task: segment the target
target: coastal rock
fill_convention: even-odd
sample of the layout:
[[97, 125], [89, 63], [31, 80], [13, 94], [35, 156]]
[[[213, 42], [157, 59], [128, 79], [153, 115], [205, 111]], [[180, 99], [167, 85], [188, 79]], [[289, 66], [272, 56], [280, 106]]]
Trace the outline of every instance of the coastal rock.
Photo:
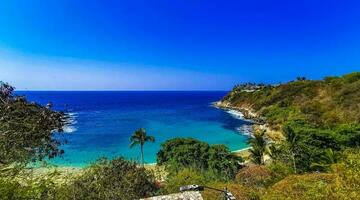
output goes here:
[[214, 106], [223, 109], [227, 109], [234, 110], [238, 111], [242, 113], [245, 119], [249, 119], [253, 121], [254, 123], [259, 124], [264, 124], [265, 122], [265, 120], [250, 107], [248, 106], [236, 106], [232, 105], [229, 101], [225, 101], [223, 100], [214, 103]]
[[235, 110], [236, 111], [241, 112], [245, 120], [246, 119], [251, 120], [254, 124], [253, 123], [252, 128], [247, 131], [241, 130], [243, 132], [248, 133], [246, 134], [252, 136], [252, 133], [257, 131], [264, 130], [266, 131], [267, 138], [271, 141], [280, 141], [284, 139], [284, 137], [281, 132], [270, 127], [266, 122], [266, 120], [257, 113], [249, 106], [243, 106], [245, 105], [240, 106], [236, 106], [232, 105], [229, 101], [223, 100], [217, 102], [216, 103], [215, 101], [214, 106], [221, 109], [231, 110]]

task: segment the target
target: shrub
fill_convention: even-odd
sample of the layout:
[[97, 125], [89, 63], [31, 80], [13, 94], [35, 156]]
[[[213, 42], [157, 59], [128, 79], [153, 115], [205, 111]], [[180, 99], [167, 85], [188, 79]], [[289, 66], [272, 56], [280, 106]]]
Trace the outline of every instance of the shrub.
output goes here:
[[271, 172], [271, 183], [273, 183], [277, 182], [290, 175], [294, 173], [294, 170], [286, 164], [285, 164], [281, 162], [277, 162], [273, 161], [267, 167]]
[[35, 199], [33, 200], [40, 199], [61, 199], [61, 192], [56, 185], [55, 181], [58, 177], [57, 171], [52, 173], [46, 174], [42, 176], [34, 176], [30, 173], [23, 173], [19, 175], [14, 176], [6, 175], [2, 174], [0, 178], [0, 199], [5, 200], [14, 200], [12, 199], [20, 200]]
[[137, 166], [134, 162], [127, 161], [122, 158], [118, 158], [110, 161], [106, 159], [99, 160], [99, 161], [87, 169], [80, 177], [75, 179], [67, 188], [63, 188], [67, 191], [66, 197], [70, 199], [137, 199], [154, 195], [157, 191], [157, 189], [153, 175], [148, 173], [144, 168]]
[[334, 193], [334, 189], [339, 183], [339, 178], [336, 174], [332, 174], [314, 173], [315, 174], [293, 175], [289, 176], [267, 189], [267, 191], [262, 197], [262, 199], [295, 199], [328, 199], [338, 199]]
[[357, 199], [360, 195], [360, 149], [348, 149], [344, 151], [343, 156], [343, 161], [339, 163], [332, 166], [332, 169], [334, 173], [338, 174], [341, 178], [341, 182], [336, 189], [336, 194], [338, 197], [338, 199]]
[[180, 171], [174, 175], [170, 175], [166, 181], [165, 189], [167, 193], [175, 193], [179, 192], [179, 188], [182, 186], [189, 185], [203, 185], [207, 182], [204, 174], [201, 172], [195, 169], [189, 168], [187, 168]]
[[236, 178], [236, 182], [249, 186], [263, 186], [267, 185], [270, 181], [272, 177], [271, 175], [271, 171], [266, 167], [261, 165], [251, 165], [243, 168], [237, 173]]
[[355, 73], [351, 73], [343, 76], [344, 81], [348, 83], [352, 83], [360, 80], [360, 72], [353, 72]]

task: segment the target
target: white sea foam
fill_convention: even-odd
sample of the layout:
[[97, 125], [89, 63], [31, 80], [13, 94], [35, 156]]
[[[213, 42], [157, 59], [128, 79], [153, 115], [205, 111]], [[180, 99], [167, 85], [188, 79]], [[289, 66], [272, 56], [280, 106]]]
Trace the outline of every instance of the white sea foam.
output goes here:
[[73, 126], [65, 126], [63, 129], [64, 132], [67, 133], [71, 133], [76, 131], [77, 129]]
[[250, 136], [252, 135], [253, 131], [252, 125], [243, 125], [237, 128], [236, 129], [240, 134]]
[[238, 119], [249, 122], [254, 122], [250, 119], [247, 119], [245, 118], [243, 113], [239, 111], [230, 109], [225, 111], [235, 118]]
[[66, 113], [71, 117], [75, 117], [78, 116], [79, 113], [75, 112], [68, 112], [70, 113]]
[[68, 121], [69, 124], [74, 125], [78, 123], [78, 121], [77, 120], [73, 118], [69, 118]]
[[78, 122], [76, 120], [77, 116], [73, 115], [68, 115], [68, 117], [67, 121], [71, 124]]
[[231, 110], [227, 110], [226, 112], [233, 116], [235, 118], [244, 120], [244, 116], [243, 113], [239, 112], [241, 111]]
[[72, 113], [67, 113], [68, 117], [69, 115], [68, 122], [69, 124], [63, 128], [63, 131], [66, 133], [71, 133], [76, 131], [78, 129], [73, 125], [77, 124], [77, 120], [76, 119], [78, 115], [78, 113], [74, 112]]

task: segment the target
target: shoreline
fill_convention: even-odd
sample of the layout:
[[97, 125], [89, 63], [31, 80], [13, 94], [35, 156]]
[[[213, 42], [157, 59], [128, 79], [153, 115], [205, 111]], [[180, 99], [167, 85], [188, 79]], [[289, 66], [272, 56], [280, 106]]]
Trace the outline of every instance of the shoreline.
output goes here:
[[258, 125], [262, 125], [265, 124], [265, 121], [255, 112], [249, 107], [237, 107], [230, 105], [230, 103], [229, 102], [225, 102], [220, 100], [212, 103], [213, 106], [220, 109], [233, 111], [241, 113], [243, 120], [245, 120], [253, 123]]
[[247, 147], [242, 149], [231, 151], [233, 153], [238, 153], [248, 151], [250, 148], [251, 150], [251, 147]]
[[[85, 169], [90, 166], [88, 163], [87, 165], [81, 166], [74, 166], [66, 165], [62, 166], [60, 165], [48, 167], [41, 166], [37, 167], [35, 167], [25, 168], [28, 170], [37, 170], [44, 171], [59, 170], [60, 168], [60, 171], [75, 171]], [[245, 152], [246, 151], [250, 149], [252, 147], [246, 147], [241, 149], [230, 151], [233, 153]], [[144, 166], [147, 167], [152, 167], [157, 165], [157, 163], [155, 162], [153, 163], [145, 163]]]
[[[267, 123], [265, 118], [262, 117], [248, 106], [238, 107], [232, 106], [229, 101], [225, 101], [219, 100], [221, 101], [213, 102], [213, 106], [220, 109], [242, 113], [240, 114], [244, 119], [242, 120], [249, 121], [252, 123], [252, 130], [248, 136], [252, 137], [254, 132], [256, 132], [256, 130], [265, 130], [266, 132], [266, 137], [271, 140], [274, 141], [279, 141], [284, 139], [284, 137], [280, 130], [275, 130]], [[238, 152], [240, 151], [239, 149]]]

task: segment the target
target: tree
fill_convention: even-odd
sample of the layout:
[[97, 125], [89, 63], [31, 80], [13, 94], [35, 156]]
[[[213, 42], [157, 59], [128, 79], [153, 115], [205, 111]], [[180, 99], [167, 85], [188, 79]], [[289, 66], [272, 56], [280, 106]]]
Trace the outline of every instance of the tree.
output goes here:
[[160, 150], [157, 155], [157, 164], [165, 166], [170, 174], [175, 174], [184, 169], [189, 168], [200, 171], [205, 172], [209, 172], [208, 176], [211, 176], [215, 179], [224, 181], [234, 178], [237, 172], [240, 167], [240, 163], [242, 160], [242, 158], [234, 155], [226, 146], [222, 145], [210, 145], [204, 142], [191, 138], [174, 138], [163, 143]]
[[296, 162], [295, 158], [296, 152], [299, 142], [299, 137], [298, 135], [290, 125], [285, 125], [283, 128], [283, 132], [286, 139], [286, 143], [289, 149], [291, 156], [292, 163], [294, 170], [295, 174], [297, 171]]
[[306, 77], [300, 76], [299, 76], [295, 79], [298, 81], [305, 81], [306, 79]]
[[329, 148], [325, 150], [322, 155], [318, 158], [318, 162], [315, 162], [311, 164], [311, 168], [312, 168], [324, 171], [325, 170], [329, 169], [331, 165], [336, 163], [338, 162], [340, 158], [339, 155], [330, 148]]
[[274, 163], [279, 164], [283, 164], [288, 166], [292, 169], [293, 164], [292, 160], [290, 156], [289, 147], [283, 142], [281, 143], [273, 143], [270, 145], [269, 146], [269, 155], [273, 162]]
[[45, 157], [52, 158], [63, 153], [63, 151], [59, 147], [64, 141], [54, 137], [54, 135], [63, 131], [63, 127], [68, 123], [68, 119], [67, 115], [61, 112], [53, 111], [50, 106], [44, 106], [34, 103], [28, 102], [25, 97], [17, 96], [13, 94], [14, 88], [8, 84], [0, 82], [0, 164], [4, 166], [14, 163], [21, 163], [25, 164], [30, 161], [43, 160]]
[[144, 153], [143, 148], [145, 143], [148, 142], [155, 142], [155, 138], [152, 136], [147, 136], [145, 129], [141, 128], [137, 130], [136, 130], [130, 138], [131, 143], [130, 146], [131, 148], [137, 145], [140, 145], [141, 152], [141, 156], [142, 166], [144, 166]]
[[248, 140], [248, 144], [252, 145], [251, 146], [251, 149], [249, 150], [251, 155], [252, 161], [256, 164], [260, 165], [264, 164], [264, 156], [267, 151], [267, 143], [264, 136], [266, 131], [264, 129], [263, 131], [256, 133], [255, 133], [253, 137]]
[[209, 149], [210, 148], [209, 144], [197, 140], [192, 138], [174, 138], [167, 141], [161, 144], [161, 148], [157, 154], [157, 163], [160, 165], [165, 165], [169, 171], [173, 171], [177, 172], [185, 168], [192, 168], [197, 169], [204, 170], [208, 168]]
[[239, 163], [243, 161], [243, 159], [231, 153], [231, 151], [224, 145], [211, 145], [209, 149], [208, 169], [219, 178], [217, 179], [226, 180], [224, 181], [231, 179], [235, 176], [239, 169]]

